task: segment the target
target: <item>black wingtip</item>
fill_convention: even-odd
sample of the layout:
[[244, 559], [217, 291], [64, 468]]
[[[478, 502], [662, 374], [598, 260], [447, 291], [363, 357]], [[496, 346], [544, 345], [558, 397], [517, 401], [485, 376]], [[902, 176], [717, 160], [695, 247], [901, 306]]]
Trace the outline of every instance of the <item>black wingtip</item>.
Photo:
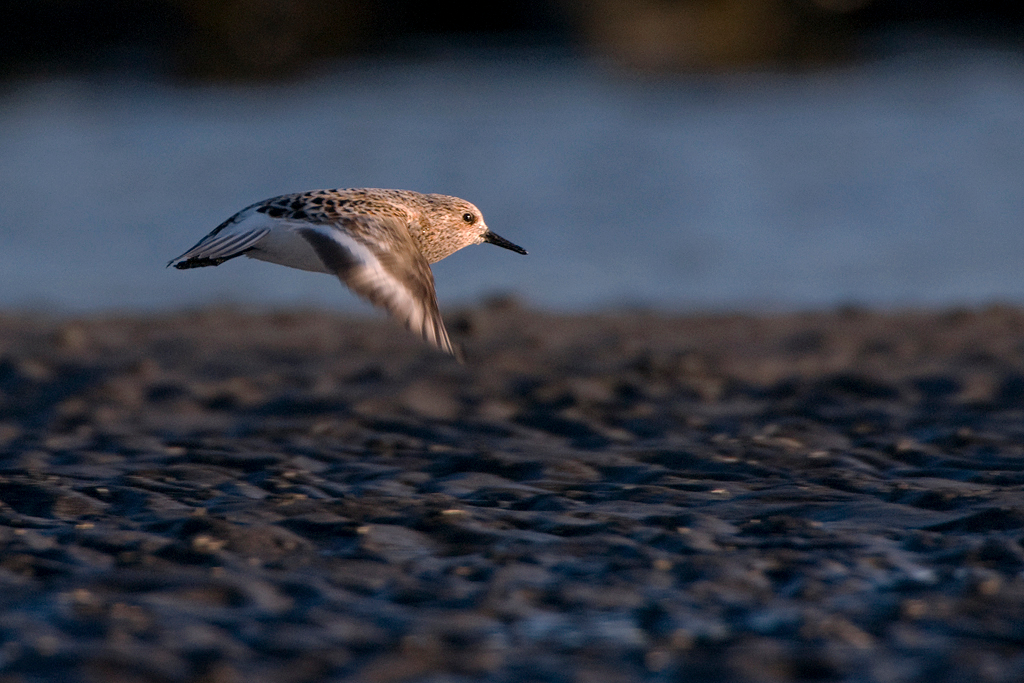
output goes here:
[[467, 364], [464, 348], [462, 344], [456, 343], [452, 343], [452, 351], [451, 355], [458, 364], [464, 366]]
[[217, 266], [226, 261], [231, 257], [226, 258], [193, 258], [182, 261], [174, 260], [168, 262], [167, 267], [174, 267], [180, 270], [203, 267], [213, 266]]

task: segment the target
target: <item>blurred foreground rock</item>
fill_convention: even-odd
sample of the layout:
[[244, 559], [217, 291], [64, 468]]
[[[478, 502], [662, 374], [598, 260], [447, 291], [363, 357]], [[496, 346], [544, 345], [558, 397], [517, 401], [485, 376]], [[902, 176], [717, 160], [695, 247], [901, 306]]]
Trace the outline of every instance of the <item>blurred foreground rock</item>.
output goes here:
[[427, 349], [390, 323], [311, 312], [252, 315], [223, 309], [156, 317], [69, 319], [0, 315], [0, 673], [5, 681], [520, 681], [670, 680], [675, 681], [1016, 681], [1024, 676], [1024, 312], [1011, 308], [888, 315], [856, 310], [804, 315], [677, 317], [638, 314], [555, 317], [499, 301], [449, 316], [469, 358], [465, 368]]

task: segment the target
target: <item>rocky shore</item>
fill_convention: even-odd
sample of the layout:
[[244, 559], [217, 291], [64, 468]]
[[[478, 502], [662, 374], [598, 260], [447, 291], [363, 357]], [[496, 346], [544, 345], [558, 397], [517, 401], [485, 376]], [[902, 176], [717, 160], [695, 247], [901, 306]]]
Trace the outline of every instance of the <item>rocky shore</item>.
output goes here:
[[1016, 681], [1024, 679], [1024, 313], [1016, 308], [887, 313], [860, 310], [764, 316], [550, 315], [498, 300], [449, 315], [448, 326], [467, 354], [464, 367], [425, 347], [386, 320], [349, 318], [322, 312], [258, 313], [213, 309], [169, 315], [84, 318], [0, 314], [0, 681], [306, 682], [511, 681], [754, 681]]

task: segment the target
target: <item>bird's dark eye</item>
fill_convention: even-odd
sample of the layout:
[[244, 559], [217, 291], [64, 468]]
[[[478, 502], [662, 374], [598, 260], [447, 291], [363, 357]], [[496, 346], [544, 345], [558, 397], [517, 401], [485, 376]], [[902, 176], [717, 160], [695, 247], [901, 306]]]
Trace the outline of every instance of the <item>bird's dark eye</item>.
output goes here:
[[473, 224], [477, 218], [471, 213], [467, 212], [463, 214], [462, 219], [468, 224]]

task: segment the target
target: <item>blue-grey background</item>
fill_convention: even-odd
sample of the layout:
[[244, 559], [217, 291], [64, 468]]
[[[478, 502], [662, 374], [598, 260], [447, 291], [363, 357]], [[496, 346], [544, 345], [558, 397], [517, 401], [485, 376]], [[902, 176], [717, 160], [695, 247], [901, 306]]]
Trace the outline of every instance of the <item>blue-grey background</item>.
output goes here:
[[886, 307], [1024, 302], [1024, 59], [1019, 52], [985, 44], [933, 42], [881, 56], [796, 70], [637, 74], [598, 58], [546, 48], [476, 49], [441, 55], [352, 57], [307, 71], [297, 78], [267, 82], [179, 82], [120, 71], [10, 77], [0, 88], [0, 309], [24, 308], [71, 312], [172, 309], [222, 303], [366, 310], [332, 278], [244, 259], [186, 273], [163, 267], [226, 217], [249, 203], [281, 193], [328, 187], [391, 187], [458, 195], [478, 204], [492, 230], [530, 250], [528, 258], [486, 245], [465, 250], [434, 266], [442, 308], [511, 292], [533, 305], [568, 311], [639, 305], [671, 310], [779, 310], [858, 304]]

